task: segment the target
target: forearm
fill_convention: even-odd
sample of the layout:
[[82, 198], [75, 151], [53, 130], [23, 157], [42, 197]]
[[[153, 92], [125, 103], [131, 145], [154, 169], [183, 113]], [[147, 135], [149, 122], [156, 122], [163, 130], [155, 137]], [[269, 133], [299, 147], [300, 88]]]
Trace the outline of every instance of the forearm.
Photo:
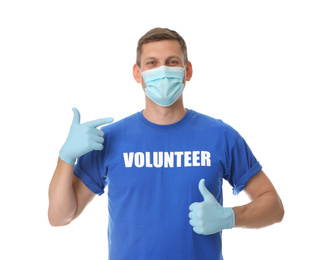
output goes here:
[[59, 158], [58, 159], [58, 163], [49, 187], [49, 204], [48, 215], [50, 224], [54, 226], [60, 226], [65, 225], [70, 223], [74, 217], [77, 209], [77, 200], [75, 191], [72, 184], [73, 182], [73, 176], [74, 166], [66, 163]]
[[248, 204], [242, 206], [234, 207], [233, 209], [235, 213], [235, 227], [252, 228], [260, 228], [268, 226], [281, 221], [284, 215], [284, 211], [282, 203], [279, 197], [276, 192], [269, 192], [265, 193]]

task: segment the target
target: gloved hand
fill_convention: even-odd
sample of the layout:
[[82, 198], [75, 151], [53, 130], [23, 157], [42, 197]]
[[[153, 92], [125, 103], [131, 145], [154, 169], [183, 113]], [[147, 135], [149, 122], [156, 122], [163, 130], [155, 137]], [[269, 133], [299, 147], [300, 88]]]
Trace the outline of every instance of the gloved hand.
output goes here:
[[232, 229], [235, 225], [235, 216], [234, 212], [232, 208], [225, 208], [220, 205], [213, 195], [209, 192], [205, 186], [205, 180], [201, 179], [199, 183], [199, 190], [203, 197], [205, 201], [199, 203], [197, 202], [191, 204], [189, 208], [191, 212], [189, 214], [190, 222], [189, 222], [193, 229], [197, 234], [208, 235], [216, 233], [224, 229]]
[[61, 159], [69, 164], [73, 165], [77, 158], [91, 151], [96, 150], [102, 150], [104, 140], [103, 136], [104, 134], [101, 130], [97, 129], [98, 126], [106, 124], [113, 122], [113, 118], [107, 118], [99, 119], [81, 124], [80, 123], [80, 115], [79, 111], [75, 108], [73, 108], [74, 116], [73, 120], [68, 137], [67, 138], [59, 153]]

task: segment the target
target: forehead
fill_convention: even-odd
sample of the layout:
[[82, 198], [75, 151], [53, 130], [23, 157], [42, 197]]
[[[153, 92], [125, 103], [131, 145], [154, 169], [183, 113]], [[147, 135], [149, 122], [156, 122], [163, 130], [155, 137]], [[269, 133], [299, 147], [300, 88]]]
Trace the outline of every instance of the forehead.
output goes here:
[[175, 40], [163, 40], [161, 41], [151, 42], [143, 44], [142, 48], [141, 59], [145, 59], [149, 57], [155, 57], [159, 58], [171, 56], [177, 56], [181, 58], [182, 57], [183, 59], [183, 55], [179, 42]]

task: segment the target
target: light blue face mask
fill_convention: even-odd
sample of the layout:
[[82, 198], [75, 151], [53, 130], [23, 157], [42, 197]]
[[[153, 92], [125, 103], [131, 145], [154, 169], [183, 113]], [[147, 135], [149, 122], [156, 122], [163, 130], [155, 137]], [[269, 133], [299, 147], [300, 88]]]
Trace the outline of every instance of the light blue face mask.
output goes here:
[[154, 69], [147, 70], [141, 73], [143, 77], [144, 81], [146, 85], [145, 92], [148, 97], [154, 102], [160, 106], [167, 107], [173, 104], [179, 98], [183, 91], [184, 87], [183, 81], [184, 75], [184, 67], [176, 67], [162, 66]]

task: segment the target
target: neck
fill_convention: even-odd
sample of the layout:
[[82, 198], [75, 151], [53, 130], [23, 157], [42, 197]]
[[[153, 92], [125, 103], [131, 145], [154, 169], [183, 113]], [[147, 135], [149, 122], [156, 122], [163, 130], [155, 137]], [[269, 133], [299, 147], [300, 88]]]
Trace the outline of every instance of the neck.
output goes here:
[[146, 103], [146, 108], [143, 112], [144, 117], [149, 121], [155, 124], [162, 125], [167, 125], [175, 123], [179, 121], [183, 118], [186, 113], [186, 109], [184, 108], [182, 100], [182, 95], [174, 104], [168, 107], [163, 107], [159, 106], [147, 98]]

